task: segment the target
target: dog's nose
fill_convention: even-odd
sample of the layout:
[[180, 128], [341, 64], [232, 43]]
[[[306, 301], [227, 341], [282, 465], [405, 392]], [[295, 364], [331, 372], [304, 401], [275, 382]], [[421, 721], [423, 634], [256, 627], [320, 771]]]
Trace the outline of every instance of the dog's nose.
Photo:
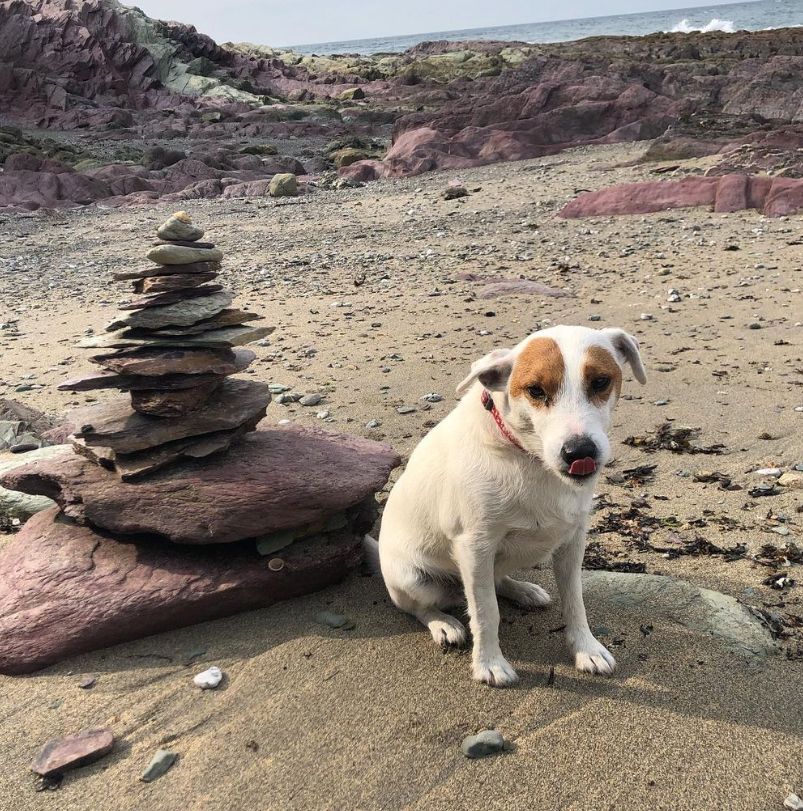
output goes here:
[[596, 462], [598, 452], [598, 448], [592, 439], [586, 435], [578, 435], [570, 438], [565, 442], [561, 450], [561, 456], [565, 463], [571, 467], [573, 463], [587, 459]]

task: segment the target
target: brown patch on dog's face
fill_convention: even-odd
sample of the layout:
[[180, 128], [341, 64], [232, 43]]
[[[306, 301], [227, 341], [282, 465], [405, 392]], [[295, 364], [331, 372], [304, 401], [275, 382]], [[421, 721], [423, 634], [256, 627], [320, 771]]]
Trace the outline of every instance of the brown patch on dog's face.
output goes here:
[[597, 405], [604, 405], [614, 391], [619, 398], [622, 382], [622, 372], [614, 356], [605, 348], [598, 346], [590, 346], [585, 353], [582, 371], [582, 376], [585, 390], [590, 401]]
[[548, 407], [556, 398], [563, 385], [565, 370], [563, 355], [556, 341], [552, 338], [540, 337], [531, 340], [520, 353], [514, 365], [510, 380], [510, 393], [512, 397], [523, 396], [536, 407]]

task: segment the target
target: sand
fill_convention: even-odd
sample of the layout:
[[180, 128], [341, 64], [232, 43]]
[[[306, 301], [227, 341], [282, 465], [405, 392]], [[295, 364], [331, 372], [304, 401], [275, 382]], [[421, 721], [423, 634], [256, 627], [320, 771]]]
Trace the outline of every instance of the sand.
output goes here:
[[[670, 612], [630, 612], [595, 595], [588, 607], [591, 625], [616, 655], [620, 669], [610, 680], [578, 674], [567, 659], [557, 606], [532, 615], [504, 606], [501, 645], [523, 679], [515, 689], [495, 690], [471, 682], [467, 653], [442, 654], [414, 621], [392, 609], [379, 578], [355, 576], [342, 585], [286, 605], [205, 624], [75, 658], [26, 678], [0, 678], [0, 795], [3, 809], [504, 809], [780, 809], [788, 791], [803, 792], [800, 635], [792, 628], [773, 656], [749, 662], [703, 634], [673, 623]], [[576, 150], [551, 158], [427, 176], [281, 201], [191, 201], [184, 205], [225, 253], [223, 282], [237, 294], [235, 305], [264, 313], [277, 328], [252, 368], [254, 378], [326, 395], [319, 407], [271, 405], [268, 419], [287, 418], [390, 441], [406, 458], [418, 440], [454, 406], [454, 389], [473, 360], [495, 347], [512, 345], [537, 327], [560, 323], [624, 327], [639, 338], [649, 377], [646, 387], [627, 379], [612, 430], [613, 474], [638, 465], [657, 464], [654, 480], [638, 485], [599, 482], [603, 503], [591, 525], [645, 497], [643, 513], [679, 523], [655, 530], [655, 545], [701, 536], [720, 546], [800, 543], [801, 490], [760, 498], [749, 497], [759, 467], [789, 467], [803, 460], [801, 370], [803, 218], [765, 219], [755, 212], [720, 215], [697, 209], [634, 217], [562, 221], [553, 214], [580, 189], [655, 177], [648, 166], [613, 168], [644, 151], [639, 144]], [[91, 368], [75, 344], [89, 326], [101, 330], [127, 292], [109, 273], [141, 264], [153, 230], [173, 209], [165, 207], [0, 215], [0, 322], [17, 324], [0, 331], [0, 397], [14, 397], [56, 415], [101, 395], [56, 392], [55, 384]], [[803, 615], [799, 585], [779, 593], [761, 583], [774, 570], [744, 558], [730, 563], [717, 556], [666, 557], [638, 550], [619, 532], [592, 535], [609, 559], [645, 563], [646, 571], [682, 578], [787, 618]], [[59, 791], [36, 794], [28, 763], [50, 736], [110, 724], [120, 741], [111, 757], [66, 777]], [[653, 454], [621, 443], [667, 419], [701, 429], [700, 443], [725, 445], [723, 456]], [[487, 300], [475, 298], [483, 283], [458, 279], [460, 273], [531, 279], [573, 293], [567, 298], [513, 295]], [[492, 725], [504, 733], [513, 749], [493, 759], [467, 762], [458, 749], [463, 736]], [[179, 752], [179, 763], [150, 786], [137, 779], [159, 746]], [[218, 691], [199, 692], [191, 677], [213, 663], [228, 674]], [[335, 631], [314, 623], [322, 608], [340, 611], [355, 621], [354, 631]], [[704, 469], [721, 471], [744, 489], [729, 492], [690, 475]], [[473, 193], [466, 199], [445, 202], [441, 190], [459, 177]], [[683, 173], [704, 171], [705, 160], [686, 162]], [[548, 571], [525, 575], [552, 588]], [[87, 673], [98, 679], [90, 691], [77, 686]], [[669, 287], [682, 293], [681, 303], [667, 302]], [[432, 404], [420, 399], [433, 391], [444, 399]]]

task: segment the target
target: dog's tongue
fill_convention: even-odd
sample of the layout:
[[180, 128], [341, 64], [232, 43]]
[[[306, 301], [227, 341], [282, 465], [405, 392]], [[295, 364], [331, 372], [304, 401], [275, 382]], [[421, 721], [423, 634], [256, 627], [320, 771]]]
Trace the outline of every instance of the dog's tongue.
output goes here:
[[595, 472], [596, 468], [596, 462], [590, 457], [586, 457], [582, 459], [574, 460], [571, 464], [568, 471], [570, 475], [588, 475]]

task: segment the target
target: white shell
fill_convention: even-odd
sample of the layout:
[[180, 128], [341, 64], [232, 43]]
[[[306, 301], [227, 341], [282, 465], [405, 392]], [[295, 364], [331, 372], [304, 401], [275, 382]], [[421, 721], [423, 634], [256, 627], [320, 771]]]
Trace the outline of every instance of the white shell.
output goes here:
[[196, 675], [193, 680], [194, 684], [201, 689], [214, 689], [219, 685], [223, 677], [223, 673], [220, 668], [213, 666], [208, 669]]

